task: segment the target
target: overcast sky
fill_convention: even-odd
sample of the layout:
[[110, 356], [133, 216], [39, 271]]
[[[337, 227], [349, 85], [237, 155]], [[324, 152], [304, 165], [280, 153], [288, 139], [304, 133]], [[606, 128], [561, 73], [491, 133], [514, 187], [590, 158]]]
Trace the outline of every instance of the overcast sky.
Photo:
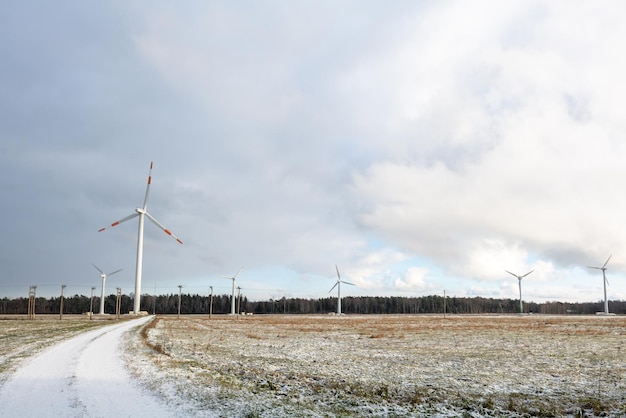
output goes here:
[[100, 277], [91, 262], [108, 272], [124, 269], [107, 280], [107, 293], [134, 291], [137, 218], [99, 233], [99, 229], [132, 213], [143, 204], [150, 162], [154, 161], [148, 211], [185, 243], [181, 245], [147, 221], [145, 230], [143, 293], [194, 293], [230, 293], [228, 277], [244, 266], [237, 283], [248, 298], [326, 297], [335, 279], [335, 265], [354, 286], [342, 286], [344, 295], [450, 295], [518, 299], [518, 280], [505, 272], [532, 273], [522, 281], [524, 300], [597, 301], [603, 299], [602, 272], [585, 266], [601, 266], [612, 253], [607, 272], [609, 299], [626, 299], [626, 112], [622, 101], [626, 94], [626, 5], [621, 1], [236, 1], [121, 1], [108, 2], [48, 1], [8, 2], [0, 12], [0, 226], [0, 297], [28, 296], [29, 285], [37, 285], [39, 296], [58, 295], [63, 283], [67, 294], [89, 294], [92, 285], [100, 289]]

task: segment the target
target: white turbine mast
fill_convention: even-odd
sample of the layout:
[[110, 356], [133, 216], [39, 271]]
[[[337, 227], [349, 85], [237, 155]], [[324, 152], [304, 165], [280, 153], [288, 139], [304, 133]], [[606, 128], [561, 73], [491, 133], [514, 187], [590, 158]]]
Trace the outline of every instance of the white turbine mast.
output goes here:
[[235, 282], [237, 277], [244, 267], [242, 266], [237, 272], [234, 276], [219, 276], [222, 278], [228, 279], [232, 280], [232, 286], [231, 307], [231, 315], [235, 315], [236, 313], [235, 300], [235, 287], [236, 289]]
[[520, 314], [523, 314], [523, 308], [522, 291], [522, 287], [521, 285], [522, 279], [532, 273], [535, 270], [532, 270], [529, 272], [521, 276], [511, 272], [507, 270], [504, 271], [512, 275], [518, 279], [519, 285], [519, 290], [520, 298], [519, 296], [520, 302]]
[[101, 276], [102, 282], [101, 296], [100, 303], [100, 310], [99, 314], [104, 316], [104, 309], [105, 289], [105, 284], [107, 276], [110, 276], [119, 272], [123, 269], [119, 269], [111, 273], [106, 274], [106, 273], [94, 264], [92, 262], [92, 264], [97, 271], [99, 271]]
[[182, 245], [182, 241], [155, 219], [147, 210], [147, 205], [151, 182], [151, 173], [153, 165], [151, 161], [144, 202], [142, 208], [136, 208], [134, 213], [113, 223], [107, 227], [102, 228], [97, 232], [101, 232], [108, 228], [114, 227], [120, 224], [136, 217], [139, 217], [137, 248], [136, 275], [135, 280], [135, 295], [133, 313], [136, 315], [140, 313], [141, 284], [142, 274], [143, 242], [144, 221], [146, 217], [167, 234], [173, 237], [177, 241]]
[[342, 280], [337, 266], [336, 264], [337, 280], [333, 287], [329, 290], [329, 294], [336, 286], [338, 294], [337, 299], [338, 297], [337, 306], [337, 315], [341, 315], [342, 314], [341, 303], [341, 295], [340, 288], [342, 283], [350, 285], [355, 286], [353, 283], [347, 282]]
[[600, 267], [586, 266], [589, 268], [602, 270], [603, 275], [604, 295], [604, 313], [605, 315], [609, 315], [608, 301], [607, 296], [607, 290], [606, 288], [608, 284], [608, 279], [607, 281], [606, 275], [607, 265], [612, 256], [611, 254], [601, 268]]

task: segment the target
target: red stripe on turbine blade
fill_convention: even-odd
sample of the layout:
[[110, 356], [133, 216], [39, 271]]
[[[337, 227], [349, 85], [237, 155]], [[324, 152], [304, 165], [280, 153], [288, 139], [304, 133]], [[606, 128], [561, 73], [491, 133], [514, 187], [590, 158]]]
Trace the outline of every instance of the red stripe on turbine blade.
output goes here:
[[184, 244], [183, 243], [180, 239], [176, 238], [176, 239], [180, 244]]
[[110, 226], [113, 227], [119, 225], [119, 222], [117, 221], [115, 222]]
[[165, 233], [169, 234], [167, 235], [172, 235], [171, 231], [167, 230], [169, 229], [164, 229]]
[[107, 228], [101, 228], [101, 229], [97, 231], [100, 232], [101, 232], [105, 230]]
[[149, 176], [148, 181], [148, 185], [152, 184], [151, 183], [151, 176]]
[[153, 167], [153, 163], [151, 160], [150, 169], [154, 168]]

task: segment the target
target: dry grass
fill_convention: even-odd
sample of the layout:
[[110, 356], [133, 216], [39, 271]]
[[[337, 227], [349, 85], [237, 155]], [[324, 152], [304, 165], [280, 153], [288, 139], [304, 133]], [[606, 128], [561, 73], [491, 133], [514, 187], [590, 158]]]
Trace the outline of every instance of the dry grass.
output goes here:
[[178, 390], [202, 408], [220, 409], [222, 405], [237, 402], [241, 416], [319, 416], [374, 415], [389, 416], [478, 414], [482, 416], [595, 416], [626, 413], [626, 317], [535, 316], [400, 316], [256, 316], [240, 317], [214, 316], [212, 321], [203, 316], [159, 317], [144, 334], [146, 340], [158, 352], [151, 355], [159, 377], [174, 384], [185, 378]]

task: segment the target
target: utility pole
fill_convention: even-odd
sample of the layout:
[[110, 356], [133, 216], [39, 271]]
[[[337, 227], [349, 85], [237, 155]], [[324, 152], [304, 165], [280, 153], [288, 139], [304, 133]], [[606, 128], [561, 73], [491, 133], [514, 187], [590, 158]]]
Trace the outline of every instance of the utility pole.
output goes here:
[[180, 319], [181, 305], [182, 286], [182, 285], [177, 286], [179, 287], [178, 305], [178, 319]]
[[93, 317], [93, 306], [94, 290], [96, 289], [95, 287], [91, 287], [91, 291], [90, 306], [90, 321]]
[[237, 314], [239, 318], [241, 312], [240, 310], [241, 296], [241, 289], [238, 285], [237, 289], [238, 291], [238, 301]]
[[156, 280], [155, 283], [154, 292], [153, 309], [153, 315], [156, 315], [156, 301], [157, 297], [156, 288]]
[[116, 318], [118, 319], [120, 318], [121, 310], [121, 288], [117, 287], [119, 288], [116, 288]]
[[35, 310], [36, 290], [37, 286], [30, 286], [29, 292], [28, 313], [28, 319], [34, 319], [35, 317]]
[[213, 297], [213, 286], [210, 286], [210, 298], [209, 315], [209, 319], [213, 318], [212, 317]]
[[64, 288], [65, 290], [66, 285], [62, 285], [61, 287], [61, 291], [60, 308], [60, 318], [58, 319], [62, 320], [63, 310], [64, 292]]

